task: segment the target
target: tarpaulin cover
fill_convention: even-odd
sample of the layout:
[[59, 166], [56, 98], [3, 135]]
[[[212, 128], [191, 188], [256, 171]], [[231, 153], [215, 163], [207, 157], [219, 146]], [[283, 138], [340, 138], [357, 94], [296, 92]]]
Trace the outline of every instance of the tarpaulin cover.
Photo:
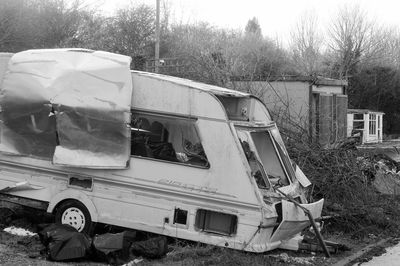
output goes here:
[[130, 70], [130, 57], [105, 52], [73, 49], [53, 49], [51, 50], [29, 50], [15, 54], [9, 62], [8, 69], [0, 86], [0, 105], [1, 109], [0, 124], [1, 134], [0, 151], [13, 154], [53, 159], [53, 164], [92, 168], [126, 168], [130, 153], [130, 108], [132, 92], [132, 84]]

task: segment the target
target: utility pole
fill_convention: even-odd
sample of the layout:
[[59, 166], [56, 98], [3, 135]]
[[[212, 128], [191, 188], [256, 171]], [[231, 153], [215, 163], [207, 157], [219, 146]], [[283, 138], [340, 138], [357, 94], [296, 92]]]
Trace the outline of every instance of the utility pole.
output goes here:
[[156, 26], [155, 35], [156, 39], [155, 44], [155, 63], [154, 61], [155, 67], [155, 72], [158, 73], [159, 73], [159, 55], [160, 37], [160, 0], [156, 0]]

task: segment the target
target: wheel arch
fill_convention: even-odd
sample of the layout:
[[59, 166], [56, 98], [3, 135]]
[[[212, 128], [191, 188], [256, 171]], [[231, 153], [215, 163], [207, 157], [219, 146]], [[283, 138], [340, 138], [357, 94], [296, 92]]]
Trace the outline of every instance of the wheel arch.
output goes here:
[[49, 205], [46, 212], [53, 213], [60, 204], [68, 200], [73, 200], [81, 202], [88, 210], [90, 214], [92, 222], [98, 222], [98, 213], [96, 208], [92, 201], [86, 194], [76, 190], [68, 189], [67, 189], [56, 195], [50, 200]]

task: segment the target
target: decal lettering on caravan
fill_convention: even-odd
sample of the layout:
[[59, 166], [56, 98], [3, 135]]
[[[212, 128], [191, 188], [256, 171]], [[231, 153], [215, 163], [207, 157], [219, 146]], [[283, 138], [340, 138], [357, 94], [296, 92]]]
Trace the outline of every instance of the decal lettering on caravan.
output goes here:
[[158, 181], [158, 183], [163, 184], [165, 184], [171, 186], [179, 187], [193, 191], [200, 191], [204, 192], [211, 193], [215, 194], [217, 192], [217, 188], [213, 188], [202, 186], [198, 186], [191, 184], [187, 184], [176, 181], [169, 180], [165, 179], [162, 179]]

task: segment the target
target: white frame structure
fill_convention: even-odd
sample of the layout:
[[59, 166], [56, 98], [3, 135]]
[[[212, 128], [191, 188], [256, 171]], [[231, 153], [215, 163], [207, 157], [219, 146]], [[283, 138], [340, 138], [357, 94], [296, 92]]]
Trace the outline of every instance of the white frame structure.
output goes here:
[[348, 124], [347, 133], [348, 138], [358, 132], [357, 131], [361, 133], [361, 144], [370, 143], [378, 143], [383, 141], [383, 117], [384, 113], [383, 112], [367, 110], [368, 109], [348, 109], [347, 120]]

